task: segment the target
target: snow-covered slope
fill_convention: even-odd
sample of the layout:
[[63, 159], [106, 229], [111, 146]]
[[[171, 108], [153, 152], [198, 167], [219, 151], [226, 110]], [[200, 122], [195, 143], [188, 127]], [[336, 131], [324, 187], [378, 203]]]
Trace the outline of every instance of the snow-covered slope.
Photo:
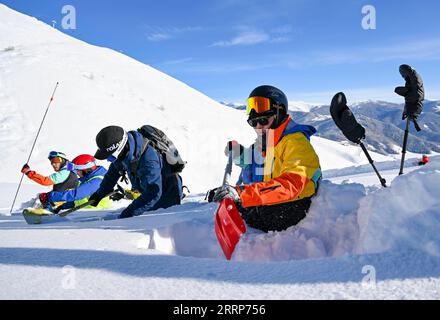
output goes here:
[[238, 112], [224, 109], [216, 102], [184, 84], [150, 67], [109, 49], [92, 46], [68, 36], [34, 19], [13, 11], [0, 4], [0, 105], [2, 109], [0, 117], [2, 160], [0, 171], [0, 181], [18, 181], [20, 167], [26, 159], [55, 83], [59, 81], [60, 85], [32, 157], [31, 165], [44, 172], [50, 169], [46, 160], [47, 153], [52, 149], [64, 151], [72, 157], [80, 153], [91, 153], [95, 151], [95, 136], [102, 127], [113, 124], [121, 125], [131, 131], [147, 123], [157, 126], [165, 131], [173, 140], [189, 164], [184, 173], [185, 182], [197, 188], [211, 186], [221, 180], [222, 172], [213, 171], [211, 167], [224, 166], [223, 148], [227, 140], [233, 138], [242, 139], [252, 134], [251, 130], [244, 131], [245, 117]]
[[[50, 109], [30, 163], [33, 169], [48, 173], [51, 169], [46, 159], [48, 152], [52, 150], [64, 151], [70, 158], [82, 153], [93, 153], [96, 149], [94, 138], [102, 127], [113, 124], [120, 125], [129, 130], [135, 129], [146, 123], [156, 126], [165, 131], [176, 144], [188, 165], [183, 174], [184, 182], [193, 191], [201, 192], [218, 185], [222, 178], [225, 161], [223, 149], [229, 139], [235, 139], [246, 145], [252, 142], [255, 134], [247, 124], [244, 112], [227, 108], [184, 84], [150, 67], [112, 50], [93, 46], [68, 36], [35, 19], [16, 12], [0, 4], [0, 122], [0, 148], [2, 152], [2, 165], [0, 169], [0, 182], [18, 182], [20, 175], [19, 169], [26, 160], [55, 83], [59, 80], [60, 84], [53, 104]], [[312, 141], [317, 150], [324, 170], [367, 162], [360, 154], [358, 148], [346, 147], [319, 138]]]
[[[0, 217], [0, 299], [52, 299], [56, 298], [81, 299], [333, 299], [439, 299], [440, 275], [439, 200], [440, 178], [440, 158], [436, 158], [430, 164], [395, 179], [388, 188], [366, 187], [358, 183], [335, 184], [328, 180], [324, 181], [308, 215], [299, 225], [282, 232], [265, 234], [250, 228], [238, 245], [232, 261], [225, 261], [215, 238], [213, 221], [216, 205], [203, 202], [201, 197], [191, 197], [183, 205], [126, 220], [101, 220], [113, 218], [116, 213], [85, 211], [72, 214], [67, 221], [60, 219], [41, 226], [27, 226], [20, 216]], [[377, 180], [372, 172], [369, 179]]]

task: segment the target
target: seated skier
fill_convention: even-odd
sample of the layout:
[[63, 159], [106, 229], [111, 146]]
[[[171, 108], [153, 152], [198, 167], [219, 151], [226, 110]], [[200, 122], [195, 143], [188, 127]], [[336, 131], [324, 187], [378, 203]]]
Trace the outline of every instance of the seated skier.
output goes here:
[[77, 176], [73, 173], [66, 169], [66, 165], [68, 160], [65, 154], [61, 152], [53, 151], [49, 153], [48, 158], [55, 172], [48, 176], [44, 176], [30, 169], [28, 164], [23, 165], [21, 172], [27, 176], [30, 179], [39, 184], [43, 186], [53, 186], [53, 191], [62, 191], [76, 187], [78, 180]]
[[[78, 185], [78, 179], [77, 175], [67, 169], [66, 167], [68, 160], [65, 154], [61, 152], [55, 151], [51, 151], [48, 156], [48, 158], [55, 172], [49, 176], [45, 176], [38, 173], [30, 169], [29, 165], [27, 163], [22, 167], [21, 172], [27, 176], [30, 179], [39, 184], [43, 186], [53, 186], [53, 191], [63, 191], [74, 188]], [[40, 198], [40, 202], [44, 202], [46, 193], [42, 193], [37, 196]]]
[[[84, 154], [75, 158], [66, 166], [79, 176], [79, 185], [75, 188], [63, 191], [54, 191], [43, 194], [45, 196], [40, 196], [40, 200], [45, 208], [56, 213], [63, 210], [72, 208], [88, 201], [90, 196], [98, 189], [107, 171], [105, 168], [96, 164], [96, 160], [92, 155]], [[97, 208], [103, 209], [110, 208], [112, 204], [109, 198], [107, 197], [101, 200], [98, 205]], [[54, 208], [55, 203], [64, 203], [56, 208]]]

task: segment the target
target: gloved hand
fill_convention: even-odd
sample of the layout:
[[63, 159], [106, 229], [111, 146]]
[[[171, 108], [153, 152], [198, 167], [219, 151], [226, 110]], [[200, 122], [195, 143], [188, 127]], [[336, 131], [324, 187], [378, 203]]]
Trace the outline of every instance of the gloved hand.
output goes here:
[[128, 190], [128, 189], [124, 191], [125, 197], [129, 200], [135, 200], [141, 196], [141, 193], [139, 191], [135, 190]]
[[52, 211], [54, 214], [58, 214], [61, 212], [59, 211], [71, 209], [75, 207], [75, 203], [73, 202], [66, 202], [56, 207], [52, 208], [51, 212]]
[[224, 154], [227, 156], [229, 156], [229, 152], [231, 151], [234, 159], [239, 157], [243, 154], [244, 150], [244, 147], [236, 141], [234, 140], [228, 142], [224, 150]]
[[59, 214], [59, 212], [63, 209], [62, 206], [58, 206], [58, 207], [52, 209], [52, 212], [55, 214]]
[[94, 192], [89, 198], [90, 205], [94, 207], [97, 207], [100, 202], [104, 197], [105, 196], [103, 196], [97, 192]]
[[49, 205], [49, 199], [50, 193], [40, 193], [39, 195], [39, 199], [43, 207], [43, 208], [47, 208]]
[[118, 201], [125, 198], [125, 195], [119, 192], [115, 193], [109, 197], [110, 199], [110, 200], [114, 201]]
[[219, 188], [215, 188], [207, 191], [205, 198], [205, 200], [206, 200], [210, 203], [214, 202], [214, 197], [216, 193], [221, 187], [217, 187]]
[[26, 162], [25, 166], [24, 164], [21, 170], [22, 173], [27, 175], [31, 170], [28, 164]]
[[402, 118], [404, 121], [407, 117], [415, 121], [420, 115], [423, 109], [424, 91], [423, 81], [419, 74], [413, 68], [408, 65], [403, 64], [399, 68], [399, 72], [406, 82], [404, 87], [396, 87], [395, 92], [399, 95], [405, 97], [405, 106]]
[[221, 202], [224, 198], [229, 198], [235, 202], [235, 203], [239, 204], [241, 203], [241, 199], [237, 191], [233, 186], [229, 185], [226, 185], [223, 187], [218, 188], [214, 195], [213, 200], [215, 202]]

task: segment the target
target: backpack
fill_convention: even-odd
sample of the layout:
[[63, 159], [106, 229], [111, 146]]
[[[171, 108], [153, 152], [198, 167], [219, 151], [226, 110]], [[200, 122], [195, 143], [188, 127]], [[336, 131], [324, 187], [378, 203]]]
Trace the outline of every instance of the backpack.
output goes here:
[[[165, 133], [158, 129], [149, 125], [145, 125], [136, 130], [144, 136], [144, 144], [141, 153], [141, 157], [146, 149], [148, 144], [149, 144], [164, 157], [166, 161], [171, 167], [173, 173], [181, 173], [185, 167], [186, 163], [181, 157], [177, 149], [172, 141], [167, 137]], [[138, 161], [133, 161], [136, 163], [132, 163], [132, 171], [136, 174], [138, 163]]]

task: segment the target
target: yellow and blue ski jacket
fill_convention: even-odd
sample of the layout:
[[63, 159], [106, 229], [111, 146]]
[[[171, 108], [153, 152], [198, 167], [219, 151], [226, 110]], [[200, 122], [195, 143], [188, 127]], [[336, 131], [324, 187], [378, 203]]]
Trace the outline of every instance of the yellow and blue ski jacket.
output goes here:
[[251, 147], [250, 164], [241, 165], [242, 171], [237, 188], [243, 207], [248, 207], [272, 205], [295, 201], [315, 195], [320, 180], [322, 176], [319, 159], [309, 140], [312, 135], [316, 133], [316, 129], [312, 126], [296, 124], [289, 116], [278, 129], [270, 130], [271, 137], [268, 144], [264, 149], [256, 143]]

